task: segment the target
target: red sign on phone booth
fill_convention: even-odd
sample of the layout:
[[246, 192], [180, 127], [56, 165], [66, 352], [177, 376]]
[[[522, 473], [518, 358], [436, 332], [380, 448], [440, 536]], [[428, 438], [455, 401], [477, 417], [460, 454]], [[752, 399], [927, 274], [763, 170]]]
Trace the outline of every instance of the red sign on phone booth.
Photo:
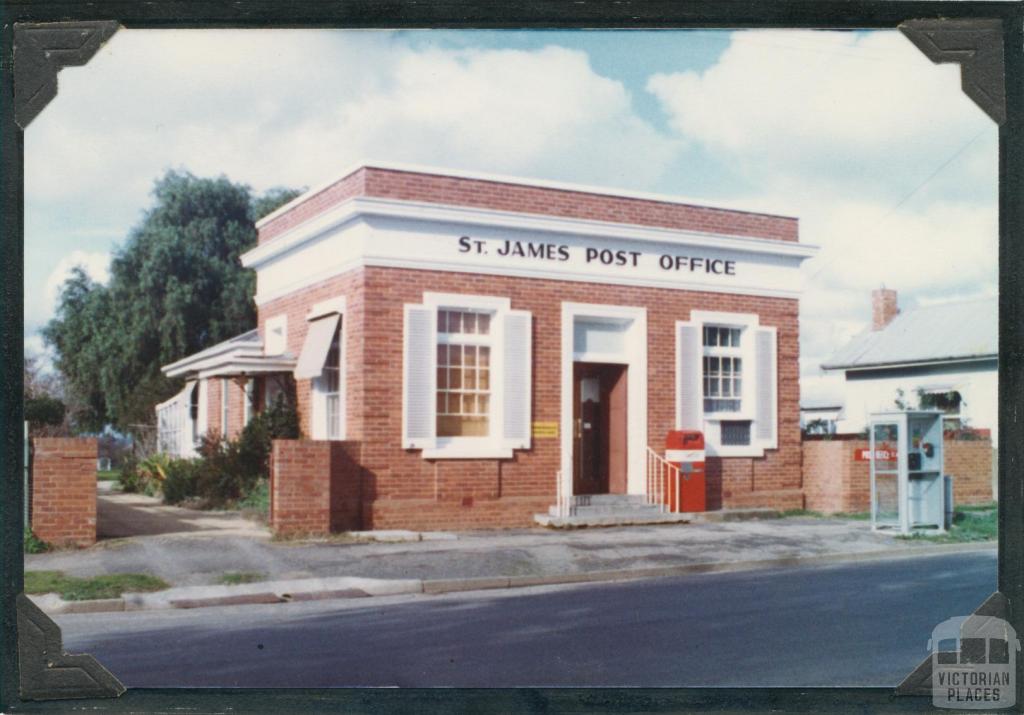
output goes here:
[[667, 434], [665, 459], [679, 469], [678, 485], [666, 485], [669, 510], [673, 512], [706, 512], [705, 446], [703, 433], [695, 430], [673, 430]]
[[[874, 454], [876, 461], [887, 462], [896, 461], [898, 455], [895, 446], [891, 446], [884, 444], [876, 448]], [[854, 460], [859, 461], [870, 462], [872, 458], [872, 454], [870, 448], [862, 448], [854, 451]]]

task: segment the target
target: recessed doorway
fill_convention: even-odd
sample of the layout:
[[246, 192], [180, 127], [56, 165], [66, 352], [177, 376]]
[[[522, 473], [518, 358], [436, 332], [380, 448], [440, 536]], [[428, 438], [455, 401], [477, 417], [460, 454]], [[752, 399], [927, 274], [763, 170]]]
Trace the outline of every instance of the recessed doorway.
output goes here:
[[573, 493], [577, 495], [608, 494], [623, 494], [627, 492], [628, 457], [627, 407], [628, 399], [627, 365], [617, 364], [574, 362], [574, 389], [573, 404], [574, 448]]

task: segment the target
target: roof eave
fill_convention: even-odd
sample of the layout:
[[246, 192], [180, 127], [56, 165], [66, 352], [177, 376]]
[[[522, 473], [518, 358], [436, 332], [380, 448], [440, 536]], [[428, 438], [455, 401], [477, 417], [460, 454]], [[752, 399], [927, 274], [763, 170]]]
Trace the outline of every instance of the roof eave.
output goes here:
[[954, 356], [931, 359], [880, 362], [870, 363], [830, 364], [822, 364], [821, 369], [826, 370], [861, 370], [904, 367], [969, 362], [977, 362], [998, 359], [998, 353], [970, 356]]

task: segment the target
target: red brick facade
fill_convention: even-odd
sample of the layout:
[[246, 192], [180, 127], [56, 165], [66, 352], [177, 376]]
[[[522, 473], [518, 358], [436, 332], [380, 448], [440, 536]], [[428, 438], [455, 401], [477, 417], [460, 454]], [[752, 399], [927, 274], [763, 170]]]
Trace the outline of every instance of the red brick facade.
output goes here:
[[97, 442], [95, 438], [34, 438], [32, 442], [32, 482], [31, 527], [36, 537], [46, 542], [61, 546], [89, 546], [96, 542]]
[[[512, 308], [532, 314], [532, 422], [561, 422], [562, 303], [569, 302], [645, 308], [647, 312], [647, 430], [649, 446], [660, 451], [666, 432], [676, 426], [676, 321], [688, 321], [693, 310], [756, 314], [760, 325], [777, 328], [777, 447], [757, 457], [709, 459], [709, 507], [802, 507], [798, 357], [798, 303], [796, 299], [511, 276], [363, 265], [260, 304], [258, 329], [265, 340], [267, 319], [287, 315], [287, 354], [300, 355], [308, 328], [307, 316], [315, 303], [345, 296], [344, 390], [346, 447], [330, 452], [318, 442], [305, 447], [282, 447], [275, 469], [274, 499], [313, 499], [310, 485], [314, 480], [325, 493], [301, 507], [282, 502], [275, 509], [283, 529], [294, 529], [285, 513], [309, 515], [302, 528], [329, 523], [332, 528], [402, 528], [423, 529], [525, 526], [555, 501], [556, 475], [561, 467], [561, 439], [535, 436], [529, 450], [516, 450], [510, 459], [424, 459], [422, 451], [402, 448], [403, 306], [423, 303], [425, 291], [509, 298]], [[364, 167], [294, 203], [259, 225], [259, 242], [262, 246], [326, 211], [360, 197], [501, 211], [788, 242], [798, 241], [798, 222], [794, 218], [684, 204], [670, 201], [463, 176], [441, 175], [394, 168]], [[313, 436], [311, 380], [297, 380], [296, 395], [302, 435]], [[209, 425], [219, 426], [220, 387], [210, 382]], [[288, 498], [284, 474], [298, 474], [298, 491]], [[329, 472], [314, 478], [307, 472], [313, 462]]]
[[[403, 306], [422, 302], [424, 292], [433, 291], [509, 297], [513, 308], [533, 313], [533, 421], [558, 422], [560, 413], [561, 303], [567, 301], [648, 308], [648, 431], [650, 446], [660, 451], [666, 432], [675, 426], [675, 320], [689, 320], [691, 309], [759, 314], [760, 325], [777, 327], [779, 448], [759, 458], [711, 459], [708, 466], [709, 507], [801, 507], [798, 348], [798, 306], [796, 300], [649, 288], [387, 268], [358, 269], [260, 306], [260, 331], [269, 317], [288, 314], [287, 351], [300, 353], [307, 328], [306, 315], [313, 303], [340, 295], [346, 296], [346, 405], [347, 439], [361, 442], [364, 473], [362, 519], [364, 528], [467, 528], [530, 525], [534, 513], [545, 511], [555, 498], [555, 476], [560, 467], [560, 440], [534, 437], [531, 450], [516, 451], [511, 460], [424, 460], [419, 451], [401, 449]], [[310, 380], [298, 380], [297, 393], [303, 433], [309, 435]]]
[[789, 241], [798, 241], [798, 222], [795, 218], [646, 199], [528, 185], [498, 180], [474, 179], [364, 166], [275, 216], [259, 227], [259, 244], [264, 243], [318, 214], [356, 196], [365, 196], [573, 218]]
[[[870, 510], [870, 462], [854, 460], [855, 452], [870, 448], [866, 439], [835, 439], [831, 440], [811, 440], [803, 442], [803, 483], [807, 509], [826, 513], [849, 512], [864, 512]], [[945, 473], [953, 476], [954, 504], [976, 504], [990, 502], [994, 498], [992, 486], [993, 450], [990, 439], [974, 440], [945, 439], [944, 446]]]

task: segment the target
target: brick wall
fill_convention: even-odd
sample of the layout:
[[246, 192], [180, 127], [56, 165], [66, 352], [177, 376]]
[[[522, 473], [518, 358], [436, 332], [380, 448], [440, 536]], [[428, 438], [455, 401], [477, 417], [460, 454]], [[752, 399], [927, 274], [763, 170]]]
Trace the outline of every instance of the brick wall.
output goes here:
[[93, 438], [34, 438], [32, 442], [32, 505], [31, 526], [34, 533], [41, 540], [61, 546], [89, 546], [96, 542], [96, 505], [97, 483], [96, 476], [97, 440]]
[[982, 440], [944, 440], [944, 450], [945, 472], [954, 477], [954, 504], [975, 504], [988, 502], [994, 499], [992, 484], [993, 450], [991, 439]]
[[863, 440], [824, 440], [803, 442], [803, 481], [806, 509], [826, 513], [867, 511], [870, 507], [870, 476], [867, 462], [855, 462], [854, 457], [855, 451], [867, 447], [867, 442]]
[[715, 208], [671, 202], [525, 185], [492, 180], [484, 180], [369, 167], [359, 169], [315, 194], [259, 227], [259, 244], [264, 243], [318, 214], [355, 196], [372, 196], [395, 199], [613, 222], [791, 241], [797, 241], [797, 219], [766, 214]]
[[313, 534], [324, 534], [330, 532], [331, 520], [330, 486], [331, 476], [331, 443], [322, 441], [296, 440], [275, 440], [272, 445], [271, 466], [271, 497], [270, 522], [273, 532], [284, 535]]
[[[553, 502], [561, 441], [534, 437], [531, 450], [519, 450], [508, 460], [424, 460], [419, 451], [401, 449], [403, 305], [422, 302], [425, 290], [510, 297], [513, 309], [526, 309], [533, 314], [533, 421], [560, 421], [561, 305], [563, 301], [644, 307], [648, 308], [648, 434], [651, 448], [662, 450], [665, 433], [675, 425], [675, 320], [687, 320], [695, 309], [759, 314], [761, 324], [778, 328], [778, 414], [779, 448], [760, 457], [709, 460], [709, 507], [802, 507], [798, 364], [798, 305], [796, 300], [702, 292], [389, 268], [362, 268], [311, 286], [260, 306], [260, 330], [270, 316], [288, 314], [287, 350], [300, 353], [308, 325], [306, 315], [313, 303], [341, 295], [346, 296], [346, 407], [347, 439], [361, 442], [363, 528], [466, 528], [524, 525]], [[310, 380], [299, 380], [297, 396], [303, 434], [309, 435]]]
[[360, 530], [363, 525], [363, 477], [364, 471], [361, 465], [361, 443], [348, 441], [344, 442], [333, 441], [326, 443], [331, 445], [330, 463], [330, 507], [331, 513], [330, 530], [337, 531]]
[[334, 531], [359, 530], [362, 526], [362, 508], [363, 470], [360, 464], [360, 445], [356, 442], [297, 440], [275, 440], [272, 447], [270, 516], [271, 528], [277, 534], [324, 534]]
[[[855, 439], [851, 440], [811, 440], [803, 442], [803, 481], [807, 509], [826, 513], [845, 512], [862, 512], [870, 510], [870, 462], [854, 460], [855, 451], [869, 448], [868, 440]], [[957, 440], [945, 439], [944, 444], [945, 473], [953, 476], [954, 492], [954, 504], [976, 504], [992, 501], [994, 497], [992, 490], [992, 445], [990, 440]]]

